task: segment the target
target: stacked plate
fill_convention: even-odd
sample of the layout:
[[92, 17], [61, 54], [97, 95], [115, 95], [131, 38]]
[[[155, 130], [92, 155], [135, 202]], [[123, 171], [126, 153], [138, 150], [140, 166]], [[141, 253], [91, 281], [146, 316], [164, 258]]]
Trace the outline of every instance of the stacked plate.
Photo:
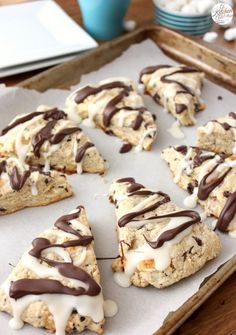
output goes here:
[[0, 6], [0, 43], [1, 47], [0, 60], [0, 78], [6, 76], [49, 66], [63, 62], [72, 58], [80, 52], [96, 47], [97, 45], [96, 41], [91, 37], [58, 6], [57, 3], [51, 0], [46, 0], [42, 1], [33, 1], [14, 5]]
[[155, 0], [154, 5], [154, 18], [156, 23], [181, 32], [189, 34], [195, 36], [202, 36], [211, 29], [213, 23], [211, 15], [207, 14], [203, 15], [199, 14], [192, 15], [175, 12], [168, 11], [160, 7]]

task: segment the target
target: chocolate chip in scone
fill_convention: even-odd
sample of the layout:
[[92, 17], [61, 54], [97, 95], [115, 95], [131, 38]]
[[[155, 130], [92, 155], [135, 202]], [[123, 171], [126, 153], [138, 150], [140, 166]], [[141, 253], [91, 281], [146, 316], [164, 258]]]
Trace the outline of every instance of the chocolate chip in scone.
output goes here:
[[188, 183], [187, 188], [187, 190], [189, 194], [193, 194], [194, 186], [190, 183]]
[[192, 237], [200, 247], [201, 245], [202, 247], [203, 243], [202, 240], [199, 238], [194, 236]]
[[193, 192], [194, 188], [198, 186], [198, 183], [196, 179], [192, 185], [192, 183], [188, 183], [187, 188], [187, 190], [189, 194], [193, 194]]
[[114, 134], [112, 130], [108, 130], [104, 132], [106, 133], [106, 134], [110, 136], [114, 136]]
[[128, 143], [124, 143], [121, 148], [120, 147], [119, 153], [124, 154], [122, 153], [126, 153], [130, 151], [131, 151], [132, 147], [132, 144]]
[[224, 191], [223, 193], [224, 197], [228, 198], [231, 194], [229, 191]]

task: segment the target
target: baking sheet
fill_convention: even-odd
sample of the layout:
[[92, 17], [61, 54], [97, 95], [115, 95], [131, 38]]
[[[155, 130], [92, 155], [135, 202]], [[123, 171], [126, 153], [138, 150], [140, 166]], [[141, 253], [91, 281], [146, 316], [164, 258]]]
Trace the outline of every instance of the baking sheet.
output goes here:
[[[157, 139], [151, 152], [118, 154], [122, 142], [115, 137], [109, 136], [97, 129], [84, 128], [86, 132], [91, 138], [109, 163], [109, 170], [104, 177], [88, 174], [68, 176], [69, 180], [72, 184], [75, 194], [72, 198], [44, 207], [26, 209], [8, 216], [0, 217], [1, 234], [0, 239], [0, 282], [4, 281], [21, 255], [38, 234], [52, 225], [58, 217], [70, 211], [80, 204], [85, 205], [95, 240], [95, 246], [97, 257], [117, 257], [117, 248], [114, 207], [110, 204], [106, 196], [110, 184], [114, 178], [131, 176], [148, 187], [168, 193], [171, 197], [180, 207], [184, 207], [182, 202], [187, 193], [175, 185], [165, 162], [161, 160], [160, 153], [163, 148], [175, 144], [183, 144], [194, 145], [196, 128], [207, 121], [235, 110], [235, 95], [228, 91], [206, 80], [204, 85], [202, 97], [208, 108], [197, 116], [197, 126], [188, 128], [182, 128], [186, 137], [182, 140], [174, 139], [166, 130], [172, 126], [174, 120], [172, 116], [168, 114], [148, 96], [144, 97], [145, 102], [150, 111], [156, 115], [159, 129]], [[111, 260], [98, 261], [101, 272], [104, 296], [117, 302], [120, 312], [112, 319], [108, 319], [105, 328], [105, 334], [118, 335], [122, 334], [137, 335], [145, 333], [150, 334], [159, 328], [169, 313], [177, 309], [197, 291], [204, 278], [216, 271], [219, 266], [231, 258], [236, 253], [236, 244], [234, 239], [219, 233], [223, 246], [222, 254], [215, 260], [209, 263], [198, 273], [166, 289], [160, 290], [150, 287], [142, 289], [134, 287], [122, 288], [115, 284], [110, 267]], [[159, 48], [149, 39], [141, 43], [131, 46], [122, 56], [95, 72], [83, 76], [80, 86], [95, 82], [111, 76], [126, 76], [137, 81], [140, 70], [145, 66], [157, 64], [175, 64], [175, 62], [163, 54]], [[50, 90], [44, 93], [21, 89], [0, 87], [0, 129], [4, 126], [17, 114], [33, 111], [40, 104], [63, 107], [68, 91], [56, 90]], [[0, 317], [0, 328], [4, 335], [17, 334], [8, 327], [9, 316], [1, 312]], [[18, 334], [30, 335], [45, 334], [45, 330], [34, 329], [26, 325]], [[222, 100], [217, 99], [221, 96]]]

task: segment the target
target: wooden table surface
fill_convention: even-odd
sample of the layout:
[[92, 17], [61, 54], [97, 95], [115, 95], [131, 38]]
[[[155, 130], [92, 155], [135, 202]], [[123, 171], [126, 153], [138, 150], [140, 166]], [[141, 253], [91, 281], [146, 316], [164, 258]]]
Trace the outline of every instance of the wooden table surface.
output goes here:
[[[174, 335], [236, 335], [236, 273], [235, 273], [182, 325]], [[145, 23], [152, 22], [152, 0], [133, 0], [127, 14], [127, 18], [135, 20], [138, 24], [138, 27]], [[82, 19], [76, 0], [56, 0], [59, 5], [77, 22], [81, 25]], [[26, 79], [37, 73], [41, 72], [42, 70], [35, 71], [2, 79], [1, 81], [7, 85], [14, 85], [24, 79]], [[213, 29], [219, 33], [219, 37], [216, 43], [236, 54], [236, 42], [226, 42], [223, 38], [223, 30], [216, 26]], [[4, 1], [0, 1], [0, 5], [9, 1]]]

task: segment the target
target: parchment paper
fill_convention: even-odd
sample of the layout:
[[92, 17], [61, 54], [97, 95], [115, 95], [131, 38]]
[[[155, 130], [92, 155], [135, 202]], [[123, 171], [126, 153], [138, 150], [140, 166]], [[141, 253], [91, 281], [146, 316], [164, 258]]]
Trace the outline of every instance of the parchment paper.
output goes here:
[[[131, 176], [148, 187], [168, 193], [177, 204], [183, 207], [182, 201], [186, 195], [185, 191], [179, 189], [174, 183], [165, 162], [161, 160], [160, 155], [161, 150], [169, 145], [180, 144], [195, 145], [195, 129], [207, 121], [235, 110], [235, 95], [228, 91], [206, 80], [202, 96], [208, 108], [197, 116], [197, 123], [195, 127], [183, 128], [186, 136], [184, 140], [176, 140], [166, 131], [172, 124], [174, 120], [171, 115], [163, 112], [163, 108], [158, 105], [149, 97], [143, 97], [147, 106], [157, 117], [158, 129], [158, 137], [151, 152], [118, 154], [122, 142], [115, 137], [109, 136], [97, 129], [84, 128], [109, 163], [109, 170], [104, 177], [88, 174], [68, 176], [75, 194], [72, 198], [44, 207], [27, 209], [0, 218], [0, 283], [4, 280], [18, 261], [21, 255], [39, 233], [53, 225], [58, 217], [70, 211], [80, 204], [85, 206], [95, 239], [97, 257], [114, 257], [118, 255], [115, 228], [115, 219], [114, 208], [103, 194], [107, 194], [109, 186], [114, 178]], [[134, 287], [126, 288], [121, 288], [114, 283], [109, 260], [98, 261], [101, 272], [104, 296], [117, 302], [120, 311], [113, 319], [108, 319], [105, 328], [105, 334], [128, 335], [151, 334], [161, 326], [168, 313], [177, 309], [197, 291], [204, 278], [216, 271], [218, 267], [232, 257], [236, 251], [236, 241], [226, 235], [220, 234], [223, 246], [222, 254], [215, 260], [209, 263], [198, 273], [166, 289], [160, 290], [150, 287], [142, 289]], [[145, 66], [157, 64], [172, 64], [176, 63], [163, 54], [152, 41], [147, 40], [141, 43], [131, 46], [121, 57], [97, 71], [84, 76], [81, 84], [93, 83], [111, 76], [127, 76], [137, 81], [140, 70]], [[40, 104], [63, 107], [68, 91], [50, 90], [42, 94], [32, 91], [20, 89], [0, 87], [0, 129], [4, 126], [17, 114], [33, 111]], [[0, 332], [5, 335], [17, 334], [8, 327], [9, 316], [1, 312], [0, 317]], [[45, 334], [45, 330], [34, 329], [26, 325], [18, 334], [30, 335]], [[223, 100], [218, 100], [218, 96], [222, 96]]]

